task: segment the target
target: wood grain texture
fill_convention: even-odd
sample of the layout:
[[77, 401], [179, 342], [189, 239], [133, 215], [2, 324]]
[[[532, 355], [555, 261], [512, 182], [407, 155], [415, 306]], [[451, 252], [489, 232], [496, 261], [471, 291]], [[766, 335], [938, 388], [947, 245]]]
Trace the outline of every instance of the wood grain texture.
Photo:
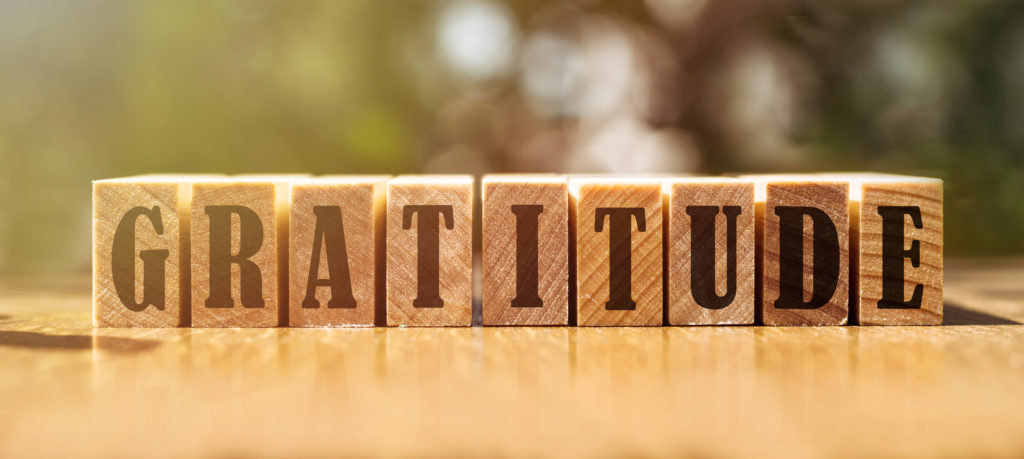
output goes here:
[[[580, 326], [657, 326], [663, 323], [662, 184], [660, 179], [636, 177], [570, 177], [570, 190], [575, 212], [577, 321]], [[640, 213], [622, 216], [622, 229], [628, 220], [629, 246], [624, 246], [625, 240], [615, 241], [614, 215], [602, 215], [600, 222], [597, 218], [599, 212], [608, 212], [607, 209], [634, 210]], [[635, 302], [634, 308], [621, 310], [609, 309], [609, 303], [619, 306], [621, 302], [611, 301], [612, 292], [618, 292]], [[616, 247], [628, 251], [628, 257], [613, 260]], [[615, 272], [624, 272], [628, 269], [628, 276], [616, 279]], [[603, 231], [595, 230], [599, 223]], [[645, 225], [642, 232], [639, 221]]]
[[[387, 271], [387, 326], [470, 326], [472, 319], [472, 298], [473, 254], [472, 241], [474, 180], [472, 176], [401, 176], [391, 179], [388, 184], [386, 233], [387, 237], [386, 257]], [[428, 243], [424, 254], [420, 254], [420, 223], [431, 218], [437, 222], [436, 266], [431, 262], [429, 254], [435, 247]], [[428, 307], [419, 307], [413, 305], [422, 292], [423, 299], [439, 297], [441, 301]], [[416, 206], [441, 206], [432, 209]], [[437, 296], [428, 295], [432, 290]], [[432, 228], [424, 228], [428, 233]]]
[[[188, 233], [188, 207], [189, 188], [186, 182], [177, 177], [141, 176], [97, 181], [93, 183], [93, 323], [99, 327], [177, 327], [188, 323], [188, 290], [187, 237], [183, 240], [180, 235]], [[114, 239], [120, 227], [124, 232], [118, 236], [126, 239], [118, 242], [126, 251], [128, 264], [115, 260]], [[114, 281], [115, 271], [127, 285], [120, 294]], [[156, 256], [151, 262], [146, 262], [147, 254]]]
[[[283, 263], [287, 260], [286, 239], [282, 240], [281, 232], [286, 231], [288, 182], [269, 177], [263, 178], [254, 177], [199, 181], [192, 184], [191, 220], [192, 327], [275, 327], [286, 321], [283, 303], [288, 300], [283, 293], [287, 285], [279, 278], [286, 269]], [[214, 267], [228, 265], [228, 276], [218, 276]], [[221, 227], [210, 228], [214, 214]], [[247, 289], [242, 286], [242, 277], [247, 279]], [[219, 243], [226, 239], [230, 247]], [[226, 233], [225, 239], [213, 241]], [[246, 296], [245, 292], [254, 292], [254, 296]], [[225, 261], [213, 264], [219, 258]]]
[[[383, 310], [385, 280], [383, 274], [384, 252], [384, 220], [387, 176], [341, 176], [337, 177], [320, 177], [297, 181], [291, 184], [289, 247], [289, 325], [295, 327], [372, 326], [376, 323], [376, 313]], [[309, 291], [315, 248], [319, 248], [313, 279], [327, 281], [326, 285], [313, 282], [315, 302], [306, 302]], [[332, 283], [339, 285], [337, 298], [333, 293]], [[321, 235], [317, 237], [318, 219], [321, 225]], [[341, 279], [332, 279], [335, 274]]]
[[[859, 191], [851, 202], [851, 238], [858, 242], [855, 246], [851, 275], [854, 286], [851, 300], [854, 316], [861, 325], [937, 325], [943, 322], [943, 182], [937, 179], [879, 174], [851, 174], [850, 179]], [[889, 218], [900, 224], [900, 237], [894, 240], [899, 245], [892, 245], [888, 256], [900, 261], [894, 262], [902, 265], [902, 276], [886, 276], [882, 265], [886, 257], [883, 236], [883, 213], [890, 213], [879, 208], [902, 209], [910, 213], [898, 212]], [[898, 301], [912, 302], [915, 290], [920, 285], [920, 301], [915, 307], [899, 308], [880, 307], [885, 282], [897, 282], [902, 284]], [[891, 252], [912, 251], [916, 242], [917, 267], [908, 254]], [[916, 228], [914, 210], [920, 219], [921, 228]]]
[[[754, 183], [748, 180], [725, 178], [678, 178], [666, 182], [667, 257], [666, 264], [667, 316], [669, 325], [704, 325], [753, 324], [755, 316], [755, 230]], [[694, 286], [700, 287], [701, 282], [714, 284], [714, 295], [724, 301], [717, 309], [702, 306], [694, 296]], [[708, 219], [696, 209], [687, 209], [693, 206], [713, 207], [714, 234], [710, 236], [701, 234], [705, 227], [694, 228], [695, 218]], [[702, 266], [705, 261], [693, 257], [711, 257], [714, 269], [701, 272], [693, 277], [693, 265]], [[735, 221], [735, 251], [729, 252], [729, 219]], [[733, 288], [729, 288], [729, 256], [735, 259]], [[730, 212], [737, 211], [736, 216], [727, 216], [727, 206]], [[731, 301], [724, 303], [731, 293]]]
[[800, 458], [809, 456], [930, 458], [950, 457], [1020, 458], [1024, 451], [1019, 435], [1024, 429], [1024, 294], [1024, 257], [958, 259], [946, 257], [943, 327], [538, 327], [275, 329], [92, 328], [89, 277], [0, 278], [0, 457], [67, 457], [71, 444], [75, 458], [372, 457], [715, 457]]
[[295, 181], [308, 179], [311, 175], [304, 173], [276, 174], [265, 173], [258, 174], [242, 174], [231, 176], [233, 180], [255, 182], [268, 182], [273, 184], [275, 189], [274, 208], [276, 232], [277, 272], [278, 326], [288, 326], [289, 315], [288, 310], [289, 269], [287, 265], [289, 260], [290, 206], [290, 185]]
[[[762, 203], [757, 210], [758, 224], [761, 228], [763, 243], [760, 248], [761, 267], [759, 277], [761, 281], [760, 308], [761, 321], [765, 325], [842, 325], [848, 323], [849, 311], [849, 182], [820, 177], [798, 176], [750, 176], [762, 190], [756, 192], [756, 196]], [[835, 228], [838, 260], [836, 286], [824, 304], [812, 309], [786, 309], [774, 307], [784, 281], [780, 279], [781, 256], [791, 255], [788, 250], [780, 250], [781, 234], [780, 217], [775, 211], [782, 207], [801, 207], [821, 210]], [[809, 218], [805, 216], [801, 226], [790, 229], [802, 231], [803, 274], [801, 278], [802, 285], [789, 285], [802, 291], [803, 300], [810, 301], [815, 281], [814, 268], [814, 242], [818, 236], [811, 230], [813, 226]]]
[[[488, 175], [482, 179], [482, 253], [483, 263], [482, 312], [484, 325], [566, 325], [568, 321], [569, 295], [569, 280], [568, 187], [565, 177], [536, 175]], [[517, 306], [513, 304], [520, 286], [518, 273], [519, 251], [531, 251], [536, 258], [535, 263], [526, 268], [525, 277], [532, 277], [533, 287], [528, 289], [531, 297], [541, 300], [540, 306]], [[528, 226], [532, 223], [536, 224], [534, 235], [523, 235], [535, 246], [519, 248], [517, 244], [520, 237], [517, 232], [520, 225]], [[523, 209], [520, 217], [513, 212]]]

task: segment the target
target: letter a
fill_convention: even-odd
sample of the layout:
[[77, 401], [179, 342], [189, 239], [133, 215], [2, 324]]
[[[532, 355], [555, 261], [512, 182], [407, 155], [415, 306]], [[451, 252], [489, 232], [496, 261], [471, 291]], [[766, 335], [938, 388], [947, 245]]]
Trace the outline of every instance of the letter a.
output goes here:
[[[320, 304], [316, 297], [316, 287], [331, 287], [331, 297], [327, 303], [327, 308], [356, 308], [356, 301], [352, 292], [349, 264], [341, 210], [340, 206], [314, 206], [313, 211], [316, 217], [316, 221], [306, 294], [301, 306], [305, 308], [319, 308]], [[318, 278], [318, 273], [320, 262], [320, 256], [325, 244], [329, 277], [325, 279]]]

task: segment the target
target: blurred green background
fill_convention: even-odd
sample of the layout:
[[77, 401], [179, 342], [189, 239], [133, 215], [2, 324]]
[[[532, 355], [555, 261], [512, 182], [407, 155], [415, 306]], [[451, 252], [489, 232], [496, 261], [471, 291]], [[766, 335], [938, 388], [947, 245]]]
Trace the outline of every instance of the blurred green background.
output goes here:
[[90, 180], [151, 172], [267, 172], [362, 173], [543, 171], [558, 172], [675, 172], [875, 170], [933, 175], [946, 179], [947, 253], [958, 255], [1008, 254], [1024, 251], [1024, 172], [1024, 4], [1016, 2], [713, 0], [579, 1], [234, 1], [1, 0], [0, 5], [0, 274], [87, 272], [90, 261]]

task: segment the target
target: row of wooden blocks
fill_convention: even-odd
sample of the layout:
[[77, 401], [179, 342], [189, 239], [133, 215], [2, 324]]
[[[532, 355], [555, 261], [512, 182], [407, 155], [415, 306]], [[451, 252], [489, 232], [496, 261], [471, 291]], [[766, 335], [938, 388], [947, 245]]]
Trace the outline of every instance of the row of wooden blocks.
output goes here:
[[[922, 325], [942, 322], [942, 180], [881, 174], [742, 175], [737, 177], [486, 175], [482, 181], [482, 319], [484, 325], [527, 325], [634, 326], [752, 324], [777, 325]], [[93, 186], [94, 324], [100, 327], [469, 326], [472, 319], [474, 256], [474, 178], [470, 176], [200, 176], [154, 175], [95, 181]]]

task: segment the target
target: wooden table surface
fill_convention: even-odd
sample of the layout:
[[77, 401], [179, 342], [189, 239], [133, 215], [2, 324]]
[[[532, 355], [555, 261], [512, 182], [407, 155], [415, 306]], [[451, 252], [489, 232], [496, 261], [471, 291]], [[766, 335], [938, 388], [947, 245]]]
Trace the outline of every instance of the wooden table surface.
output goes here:
[[1024, 307], [1024, 259], [946, 260], [946, 325], [937, 327], [521, 328], [392, 329], [91, 329], [89, 279], [4, 280], [0, 287], [0, 457], [203, 457], [384, 455], [389, 456], [531, 456], [535, 457], [702, 456], [855, 457], [1024, 456]]

